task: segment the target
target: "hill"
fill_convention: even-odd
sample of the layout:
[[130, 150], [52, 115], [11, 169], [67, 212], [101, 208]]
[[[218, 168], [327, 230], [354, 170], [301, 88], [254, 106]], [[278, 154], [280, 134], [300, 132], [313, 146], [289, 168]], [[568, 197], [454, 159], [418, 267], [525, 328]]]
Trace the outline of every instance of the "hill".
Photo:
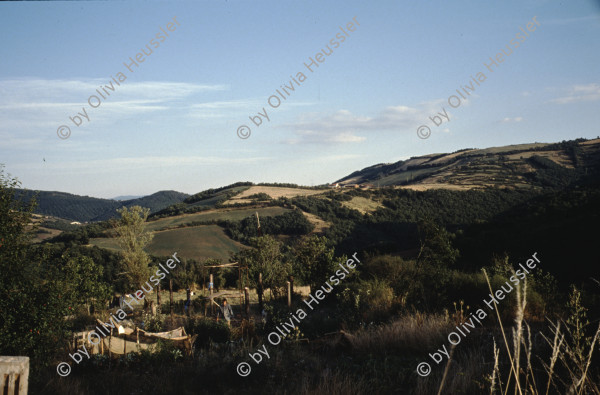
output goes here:
[[144, 197], [142, 196], [128, 195], [124, 195], [122, 196], [118, 196], [111, 199], [113, 200], [120, 201], [136, 199]]
[[[226, 262], [230, 256], [230, 252], [236, 253], [242, 248], [242, 244], [231, 239], [224, 233], [223, 229], [215, 225], [205, 225], [201, 226], [187, 227], [154, 232], [154, 238], [145, 250], [156, 256], [169, 256], [173, 251], [177, 251], [180, 257], [202, 261], [209, 258], [213, 258], [220, 259]], [[115, 238], [95, 238], [90, 240], [90, 244], [103, 248], [115, 251], [121, 251]]]
[[190, 195], [174, 191], [160, 191], [148, 196], [123, 201], [119, 201], [76, 195], [68, 193], [52, 191], [44, 191], [20, 189], [15, 192], [23, 199], [29, 200], [35, 196], [37, 203], [36, 214], [57, 217], [80, 222], [102, 221], [117, 217], [117, 209], [123, 206], [128, 207], [138, 205], [148, 208], [154, 213], [174, 204], [180, 203]]
[[[255, 212], [259, 214], [263, 232], [293, 242], [295, 236], [316, 233], [325, 235], [338, 254], [350, 254], [357, 251], [398, 254], [410, 260], [417, 257], [422, 241], [420, 230], [429, 223], [447, 230], [456, 247], [462, 252], [456, 266], [475, 271], [495, 256], [521, 256], [533, 247], [550, 255], [547, 266], [565, 278], [578, 279], [591, 275], [590, 266], [569, 274], [561, 264], [569, 258], [584, 262], [594, 258], [583, 245], [592, 241], [594, 224], [599, 217], [598, 194], [600, 182], [600, 139], [571, 141], [552, 144], [526, 144], [477, 150], [468, 149], [448, 154], [431, 154], [391, 164], [373, 166], [354, 173], [338, 182], [344, 186], [379, 182], [388, 187], [350, 188], [311, 188], [288, 184], [257, 184], [242, 182], [201, 192], [156, 212], [149, 219], [147, 228], [157, 236], [147, 250], [154, 254], [162, 254], [167, 245], [176, 246], [190, 258], [202, 260], [208, 257], [225, 258], [256, 234]], [[58, 237], [54, 241], [88, 243], [107, 248], [116, 248], [109, 227], [94, 224]], [[572, 256], [565, 255], [565, 245], [564, 240], [573, 249]]]
[[435, 188], [456, 189], [467, 189], [482, 188], [490, 186], [539, 189], [548, 187], [555, 188], [565, 187], [586, 174], [587, 169], [597, 167], [600, 162], [600, 139], [590, 140], [579, 139], [572, 141], [566, 141], [551, 144], [541, 143], [513, 145], [483, 149], [465, 149], [452, 153], [432, 154], [416, 157], [390, 164], [378, 164], [355, 172], [337, 181], [342, 186], [365, 184], [382, 187], [387, 186], [400, 186], [417, 190], [423, 190]]

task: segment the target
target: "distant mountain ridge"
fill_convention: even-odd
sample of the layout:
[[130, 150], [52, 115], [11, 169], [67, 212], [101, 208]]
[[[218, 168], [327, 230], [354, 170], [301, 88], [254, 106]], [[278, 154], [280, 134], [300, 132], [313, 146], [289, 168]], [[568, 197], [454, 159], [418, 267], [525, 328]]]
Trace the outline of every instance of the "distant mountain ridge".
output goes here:
[[183, 202], [190, 195], [175, 191], [160, 191], [153, 194], [139, 198], [120, 201], [83, 196], [76, 195], [68, 193], [52, 191], [42, 191], [23, 189], [18, 189], [16, 193], [23, 199], [29, 200], [36, 195], [37, 206], [34, 213], [67, 219], [82, 222], [102, 221], [118, 217], [117, 209], [124, 206], [129, 207], [137, 205], [148, 208], [154, 213], [172, 205]]
[[147, 196], [145, 195], [124, 195], [122, 196], [118, 196], [111, 199], [111, 200], [122, 201], [136, 199], [137, 199]]

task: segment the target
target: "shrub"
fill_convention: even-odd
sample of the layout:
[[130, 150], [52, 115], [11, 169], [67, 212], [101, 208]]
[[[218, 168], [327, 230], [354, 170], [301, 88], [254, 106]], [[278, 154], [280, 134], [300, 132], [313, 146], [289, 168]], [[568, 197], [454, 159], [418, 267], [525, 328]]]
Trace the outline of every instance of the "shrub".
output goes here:
[[394, 299], [394, 292], [386, 280], [374, 279], [351, 284], [341, 292], [340, 296], [342, 307], [347, 312], [347, 322], [351, 323], [364, 322], [380, 322], [384, 321], [388, 318]]
[[200, 347], [204, 348], [209, 346], [212, 343], [224, 343], [230, 340], [231, 336], [231, 332], [230, 328], [225, 321], [219, 321], [219, 322], [206, 318], [190, 318], [185, 325], [186, 333], [193, 335], [194, 334], [198, 335], [195, 343], [195, 347]]

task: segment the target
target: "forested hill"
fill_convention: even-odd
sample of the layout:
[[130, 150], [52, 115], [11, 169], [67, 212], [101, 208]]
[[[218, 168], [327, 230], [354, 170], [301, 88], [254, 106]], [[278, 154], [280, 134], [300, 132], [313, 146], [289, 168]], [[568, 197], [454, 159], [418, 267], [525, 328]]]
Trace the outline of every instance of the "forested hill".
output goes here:
[[600, 139], [589, 140], [579, 139], [571, 141], [564, 141], [560, 143], [540, 143], [513, 145], [483, 149], [464, 149], [452, 153], [432, 154], [416, 157], [390, 164], [378, 164], [355, 172], [337, 181], [340, 185], [363, 184], [370, 184], [381, 187], [386, 186], [410, 185], [415, 189], [422, 190], [432, 188], [464, 189], [479, 188], [488, 186], [519, 187], [562, 188], [588, 175], [589, 171], [598, 167], [600, 160]]
[[36, 213], [39, 214], [52, 216], [81, 222], [100, 221], [118, 217], [117, 209], [123, 206], [129, 207], [137, 205], [151, 209], [152, 214], [174, 204], [180, 203], [190, 195], [175, 191], [160, 191], [148, 196], [135, 199], [120, 201], [83, 196], [76, 195], [62, 192], [46, 191], [39, 191], [23, 189], [16, 190], [17, 195], [27, 200], [35, 196], [37, 204]]

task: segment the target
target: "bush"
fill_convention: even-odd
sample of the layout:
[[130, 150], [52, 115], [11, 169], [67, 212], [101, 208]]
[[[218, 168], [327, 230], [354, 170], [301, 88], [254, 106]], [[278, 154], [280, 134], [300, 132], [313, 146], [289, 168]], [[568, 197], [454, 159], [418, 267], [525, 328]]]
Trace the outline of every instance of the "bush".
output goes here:
[[381, 322], [386, 321], [389, 316], [394, 300], [394, 292], [386, 280], [375, 279], [351, 284], [343, 290], [339, 296], [344, 310], [347, 314], [347, 323], [370, 322]]
[[188, 320], [185, 325], [186, 334], [187, 333], [191, 335], [195, 334], [198, 335], [195, 344], [195, 348], [206, 348], [212, 343], [224, 343], [230, 340], [231, 336], [231, 332], [230, 328], [224, 320], [219, 322], [206, 318], [194, 318]]

